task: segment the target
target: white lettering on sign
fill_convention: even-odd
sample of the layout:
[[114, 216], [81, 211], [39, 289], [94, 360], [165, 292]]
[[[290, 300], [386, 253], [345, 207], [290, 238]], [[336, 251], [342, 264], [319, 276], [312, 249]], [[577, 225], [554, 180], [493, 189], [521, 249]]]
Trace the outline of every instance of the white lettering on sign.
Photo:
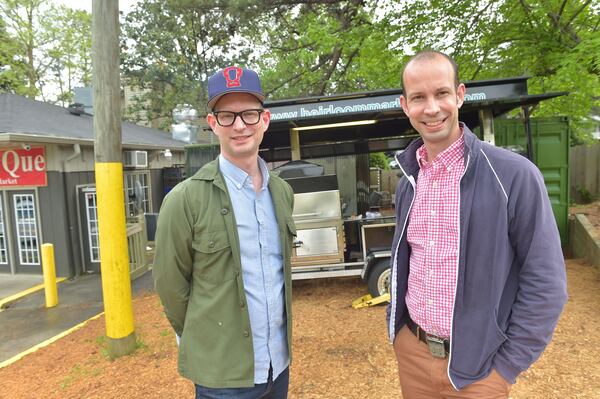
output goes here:
[[291, 119], [329, 115], [352, 113], [393, 109], [401, 109], [399, 97], [391, 101], [369, 102], [352, 105], [340, 106], [335, 106], [331, 104], [327, 106], [320, 105], [314, 108], [306, 107], [302, 106], [299, 111], [281, 112], [271, 112], [271, 120]]
[[21, 176], [16, 172], [30, 172], [35, 171], [40, 172], [45, 170], [45, 160], [43, 156], [39, 154], [34, 157], [30, 155], [19, 155], [15, 150], [6, 150], [2, 156], [2, 166], [9, 175], [14, 178], [18, 178]]
[[487, 98], [486, 93], [480, 92], [481, 93], [477, 93], [465, 94], [465, 96], [464, 100], [467, 101], [479, 101], [484, 100]]
[[[19, 168], [19, 156], [14, 150], [9, 150], [3, 153], [2, 160], [2, 164], [3, 168], [7, 171], [10, 176], [17, 178], [20, 176], [15, 173]], [[9, 157], [12, 158], [12, 168], [9, 164]]]
[[46, 166], [44, 157], [41, 155], [37, 155], [34, 160], [34, 169], [39, 172], [44, 171]]

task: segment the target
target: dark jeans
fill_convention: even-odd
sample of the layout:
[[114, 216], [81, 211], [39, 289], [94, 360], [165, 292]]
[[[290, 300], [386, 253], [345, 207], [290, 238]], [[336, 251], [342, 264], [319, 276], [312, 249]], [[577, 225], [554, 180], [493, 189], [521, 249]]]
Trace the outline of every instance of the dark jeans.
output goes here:
[[272, 369], [270, 369], [267, 383], [257, 384], [253, 387], [249, 388], [209, 388], [198, 385], [195, 385], [196, 391], [195, 399], [228, 399], [232, 398], [239, 399], [287, 399], [289, 380], [289, 366], [273, 381], [272, 376]]

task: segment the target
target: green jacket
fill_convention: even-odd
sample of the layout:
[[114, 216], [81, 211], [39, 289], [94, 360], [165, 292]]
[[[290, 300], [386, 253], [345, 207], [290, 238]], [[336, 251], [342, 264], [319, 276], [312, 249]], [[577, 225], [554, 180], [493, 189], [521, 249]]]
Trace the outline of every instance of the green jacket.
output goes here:
[[[153, 271], [155, 287], [164, 307], [167, 318], [180, 338], [178, 369], [181, 375], [200, 385], [218, 388], [254, 386], [254, 367], [252, 335], [243, 282], [237, 226], [226, 185], [215, 160], [201, 168], [195, 175], [179, 184], [165, 197], [159, 214], [155, 239], [156, 247]], [[293, 237], [296, 233], [292, 217], [293, 195], [291, 187], [276, 175], [271, 174], [268, 186], [273, 200], [278, 224], [284, 261], [285, 291], [287, 322], [288, 348], [291, 356], [292, 313], [291, 308], [291, 267], [290, 262]]]

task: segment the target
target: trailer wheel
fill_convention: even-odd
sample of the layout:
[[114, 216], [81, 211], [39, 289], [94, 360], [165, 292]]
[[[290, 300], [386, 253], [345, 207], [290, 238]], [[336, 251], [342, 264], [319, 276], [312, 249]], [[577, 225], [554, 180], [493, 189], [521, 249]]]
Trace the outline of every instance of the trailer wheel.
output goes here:
[[373, 298], [377, 297], [389, 292], [389, 287], [391, 275], [390, 262], [390, 258], [386, 258], [378, 261], [372, 266], [368, 276], [367, 281], [369, 292]]

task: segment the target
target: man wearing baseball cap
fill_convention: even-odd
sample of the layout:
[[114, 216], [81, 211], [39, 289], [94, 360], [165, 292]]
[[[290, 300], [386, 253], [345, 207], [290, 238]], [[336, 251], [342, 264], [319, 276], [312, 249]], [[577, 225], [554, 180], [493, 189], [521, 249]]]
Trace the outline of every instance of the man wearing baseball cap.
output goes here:
[[230, 66], [217, 72], [208, 79], [207, 121], [220, 143], [220, 155], [190, 178], [176, 186], [164, 199], [158, 219], [154, 268], [155, 285], [168, 319], [180, 340], [178, 369], [181, 375], [194, 381], [197, 398], [277, 399], [287, 398], [291, 347], [291, 249], [295, 228], [292, 218], [293, 192], [288, 184], [268, 171], [266, 163], [258, 156], [259, 146], [270, 123], [270, 112], [263, 107], [264, 97], [258, 75], [250, 69]]

